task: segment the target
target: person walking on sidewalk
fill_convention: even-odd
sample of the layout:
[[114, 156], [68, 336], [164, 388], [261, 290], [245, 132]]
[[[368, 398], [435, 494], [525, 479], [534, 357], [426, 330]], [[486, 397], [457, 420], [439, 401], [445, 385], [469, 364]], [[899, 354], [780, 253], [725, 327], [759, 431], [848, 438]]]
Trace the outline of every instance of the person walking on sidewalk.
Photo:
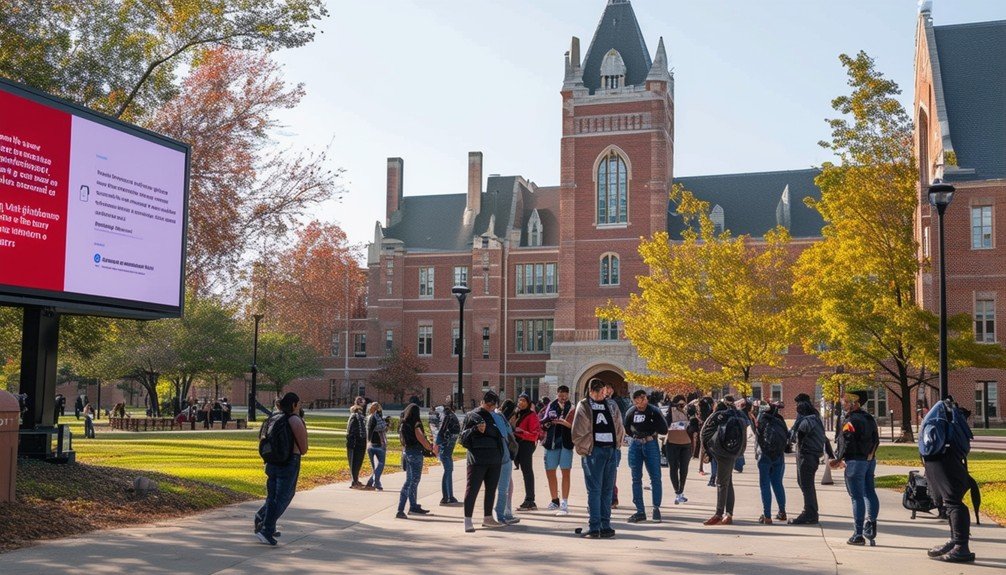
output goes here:
[[667, 459], [671, 483], [675, 494], [674, 504], [676, 505], [687, 502], [684, 491], [692, 449], [693, 440], [688, 431], [691, 419], [685, 411], [686, 399], [684, 395], [677, 395], [672, 400], [666, 416], [667, 432], [663, 447], [664, 454]]
[[795, 519], [790, 519], [789, 523], [795, 525], [819, 523], [819, 509], [816, 491], [816, 474], [822, 456], [826, 450], [830, 459], [834, 459], [834, 454], [825, 432], [822, 419], [807, 394], [798, 394], [795, 400], [798, 416], [790, 432], [789, 445], [796, 444], [796, 452], [797, 482], [802, 492], [804, 502], [802, 511]]
[[538, 415], [534, 409], [529, 395], [523, 393], [519, 398], [517, 404], [517, 412], [514, 416], [513, 423], [514, 432], [519, 444], [519, 449], [516, 463], [522, 474], [525, 491], [525, 499], [517, 510], [524, 511], [533, 511], [537, 510], [535, 502], [535, 488], [533, 464], [533, 454], [536, 448], [541, 428]]
[[[928, 551], [928, 557], [952, 563], [975, 562], [975, 555], [970, 549], [970, 512], [963, 502], [963, 496], [969, 489], [977, 490], [978, 486], [974, 484], [967, 467], [967, 460], [973, 435], [966, 422], [966, 416], [951, 397], [934, 405], [923, 421], [919, 433], [920, 454], [924, 461], [925, 473], [934, 494], [941, 497], [945, 506], [951, 533], [950, 539], [944, 544], [934, 547]], [[974, 500], [976, 491], [972, 491], [972, 500]]]
[[[557, 517], [568, 515], [568, 501], [573, 451], [573, 446], [571, 434], [573, 411], [573, 407], [569, 399], [569, 387], [561, 384], [558, 388], [557, 398], [546, 407], [542, 416], [542, 427], [545, 431], [545, 437], [543, 442], [545, 467], [551, 499], [548, 509], [556, 512]], [[557, 469], [561, 471], [562, 478], [560, 499]]]
[[662, 482], [658, 436], [666, 434], [668, 430], [665, 418], [657, 407], [649, 404], [647, 392], [643, 390], [638, 390], [633, 393], [633, 406], [628, 409], [625, 415], [624, 424], [629, 440], [628, 460], [631, 473], [633, 501], [636, 511], [628, 520], [629, 524], [647, 521], [643, 496], [642, 478], [644, 466], [650, 481], [652, 501], [652, 520], [657, 523], [661, 522]]
[[846, 543], [853, 545], [865, 545], [867, 539], [873, 547], [877, 531], [877, 519], [879, 511], [879, 500], [875, 487], [876, 452], [879, 445], [879, 431], [875, 419], [862, 408], [868, 400], [867, 392], [863, 390], [846, 392], [842, 402], [846, 415], [840, 430], [836, 459], [828, 464], [834, 469], [844, 465], [846, 486], [852, 502], [854, 533]]
[[367, 452], [373, 471], [364, 489], [383, 491], [381, 479], [386, 460], [387, 440], [387, 423], [384, 418], [380, 403], [375, 402], [370, 404], [368, 408], [369, 414], [366, 421], [366, 430], [368, 446]]
[[266, 463], [265, 467], [267, 495], [264, 504], [256, 513], [254, 519], [254, 528], [256, 536], [262, 543], [275, 546], [280, 533], [276, 529], [276, 523], [288, 507], [295, 494], [301, 463], [301, 457], [308, 453], [308, 438], [306, 426], [301, 415], [299, 395], [289, 391], [278, 402], [278, 412], [273, 414], [263, 425], [259, 436], [261, 440], [271, 436], [275, 432], [278, 437], [284, 431], [289, 442], [289, 457], [285, 463]]
[[606, 399], [605, 384], [601, 379], [593, 378], [588, 383], [589, 395], [578, 403], [575, 411], [571, 433], [575, 451], [581, 458], [586, 487], [589, 518], [586, 530], [578, 529], [577, 533], [584, 537], [597, 538], [610, 538], [615, 536], [615, 531], [611, 527], [611, 504], [614, 493], [615, 465], [615, 454], [625, 437], [625, 431], [620, 411], [613, 401]]
[[785, 453], [788, 443], [789, 432], [785, 420], [779, 412], [783, 407], [783, 403], [769, 403], [768, 409], [759, 415], [755, 430], [757, 445], [756, 457], [759, 474], [759, 483], [763, 508], [763, 513], [759, 519], [759, 524], [772, 524], [771, 506], [773, 491], [778, 507], [778, 512], [774, 519], [786, 522], [786, 498], [783, 480], [785, 469]]
[[464, 503], [464, 532], [474, 532], [473, 515], [476, 501], [480, 489], [485, 483], [482, 526], [490, 528], [502, 527], [507, 524], [496, 521], [492, 516], [495, 498], [500, 477], [504, 450], [508, 448], [503, 443], [504, 437], [492, 414], [499, 402], [498, 396], [493, 391], [487, 391], [484, 395], [481, 406], [467, 415], [464, 422], [460, 439], [462, 445], [468, 450], [467, 461], [467, 479]]
[[95, 428], [94, 424], [95, 414], [95, 408], [90, 403], [86, 403], [83, 407], [82, 411], [84, 418], [85, 438], [95, 438]]
[[400, 493], [400, 497], [396, 519], [408, 519], [405, 510], [405, 503], [409, 502], [409, 514], [425, 515], [431, 512], [421, 507], [418, 502], [417, 497], [418, 485], [422, 475], [424, 460], [424, 450], [431, 450], [436, 456], [440, 450], [436, 445], [432, 445], [426, 436], [423, 426], [419, 406], [411, 402], [402, 412], [399, 433], [403, 451], [402, 456], [402, 464], [406, 474], [406, 479]]
[[439, 426], [435, 436], [435, 441], [439, 449], [438, 457], [443, 467], [441, 486], [442, 498], [439, 505], [457, 505], [461, 503], [455, 498], [453, 488], [453, 475], [454, 463], [453, 454], [456, 443], [461, 432], [461, 426], [457, 416], [454, 411], [452, 403], [450, 399], [439, 409]]
[[732, 478], [735, 463], [739, 455], [743, 453], [746, 447], [746, 425], [747, 415], [736, 409], [734, 397], [728, 394], [717, 404], [716, 409], [706, 420], [701, 432], [703, 445], [708, 457], [716, 462], [715, 477], [717, 493], [715, 514], [703, 523], [709, 526], [720, 524], [725, 525], [732, 524], [735, 496]]
[[350, 409], [350, 415], [348, 420], [346, 440], [346, 450], [352, 478], [351, 489], [360, 489], [364, 487], [358, 479], [367, 450], [367, 442], [366, 423], [363, 413], [363, 406], [355, 403]]
[[521, 519], [514, 517], [512, 507], [513, 485], [513, 459], [517, 454], [519, 447], [517, 441], [509, 424], [509, 418], [515, 407], [513, 401], [507, 399], [493, 413], [494, 420], [503, 437], [504, 448], [497, 491], [495, 510], [497, 521], [508, 525], [519, 523]]

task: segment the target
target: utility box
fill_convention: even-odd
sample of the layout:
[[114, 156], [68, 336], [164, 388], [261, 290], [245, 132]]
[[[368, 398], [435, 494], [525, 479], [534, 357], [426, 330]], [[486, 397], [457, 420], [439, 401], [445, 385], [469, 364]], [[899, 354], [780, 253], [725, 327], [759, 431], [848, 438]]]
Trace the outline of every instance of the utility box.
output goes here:
[[18, 450], [20, 407], [18, 400], [9, 392], [0, 390], [0, 503], [15, 501], [15, 488]]

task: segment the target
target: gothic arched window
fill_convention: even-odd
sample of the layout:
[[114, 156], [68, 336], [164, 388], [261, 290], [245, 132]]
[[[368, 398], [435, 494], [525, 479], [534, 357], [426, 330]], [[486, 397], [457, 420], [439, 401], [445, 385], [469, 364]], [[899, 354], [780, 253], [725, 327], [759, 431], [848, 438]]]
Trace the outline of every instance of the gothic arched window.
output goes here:
[[714, 226], [714, 230], [717, 235], [721, 234], [725, 229], [725, 217], [723, 208], [717, 204], [712, 209], [710, 213], [710, 218]]
[[627, 222], [627, 169], [625, 159], [617, 152], [613, 150], [605, 155], [600, 162], [596, 173], [597, 187], [597, 224], [615, 224]]
[[605, 286], [615, 286], [620, 284], [620, 261], [618, 255], [613, 253], [609, 253], [602, 256], [600, 266], [600, 285]]
[[611, 49], [605, 56], [601, 65], [600, 71], [603, 89], [617, 89], [624, 86], [625, 81], [626, 67], [620, 54], [616, 49]]
[[528, 226], [528, 241], [527, 245], [533, 247], [542, 245], [543, 235], [543, 229], [538, 211], [535, 209], [529, 219]]

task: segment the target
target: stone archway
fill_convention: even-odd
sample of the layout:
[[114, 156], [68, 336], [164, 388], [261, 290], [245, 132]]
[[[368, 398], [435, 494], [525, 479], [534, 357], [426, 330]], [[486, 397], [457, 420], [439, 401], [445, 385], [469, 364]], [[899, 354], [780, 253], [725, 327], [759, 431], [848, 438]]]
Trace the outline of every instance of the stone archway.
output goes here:
[[588, 391], [588, 382], [593, 378], [597, 378], [609, 383], [613, 387], [615, 396], [623, 398], [628, 397], [628, 384], [625, 379], [625, 375], [623, 370], [616, 366], [611, 364], [596, 364], [589, 367], [582, 372], [578, 378], [576, 387], [581, 397], [586, 396]]

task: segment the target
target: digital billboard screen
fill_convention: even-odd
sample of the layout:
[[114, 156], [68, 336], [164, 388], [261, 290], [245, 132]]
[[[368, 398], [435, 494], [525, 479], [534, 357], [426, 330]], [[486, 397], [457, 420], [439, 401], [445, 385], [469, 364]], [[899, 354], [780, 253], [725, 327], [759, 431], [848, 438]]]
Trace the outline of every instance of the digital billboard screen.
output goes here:
[[189, 149], [186, 145], [0, 79], [0, 302], [21, 305], [45, 305], [69, 312], [148, 317], [170, 317], [182, 314]]

